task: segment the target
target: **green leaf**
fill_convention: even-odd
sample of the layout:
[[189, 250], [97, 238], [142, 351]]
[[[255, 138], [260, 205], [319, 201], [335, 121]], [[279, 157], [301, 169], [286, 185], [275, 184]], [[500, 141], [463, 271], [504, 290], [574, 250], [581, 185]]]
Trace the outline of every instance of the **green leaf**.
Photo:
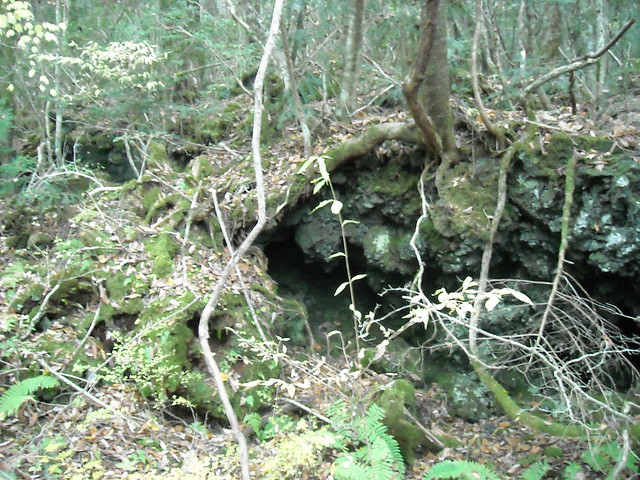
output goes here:
[[326, 165], [324, 157], [318, 157], [317, 162], [320, 174], [322, 178], [326, 183], [330, 183], [330, 176], [328, 171]]
[[342, 252], [337, 252], [327, 257], [327, 260], [330, 260], [336, 258], [342, 257], [346, 257], [346, 255]]
[[316, 194], [328, 183], [323, 179], [320, 179], [315, 185], [312, 193], [315, 195]]
[[312, 156], [306, 160], [300, 167], [297, 172], [297, 174], [304, 174], [309, 167], [310, 166], [316, 161], [316, 156]]
[[336, 290], [334, 294], [334, 296], [336, 296], [340, 294], [349, 284], [349, 282], [343, 282]]
[[40, 389], [53, 388], [58, 386], [59, 382], [56, 378], [43, 375], [29, 378], [21, 381], [7, 390], [0, 398], [0, 419], [16, 413], [23, 403], [32, 398], [31, 394]]
[[551, 468], [550, 464], [546, 461], [536, 461], [528, 467], [522, 472], [520, 476], [521, 480], [541, 480]]
[[532, 306], [533, 306], [533, 303], [528, 296], [521, 292], [515, 290], [509, 289], [509, 293], [517, 299], [524, 303], [528, 304]]
[[498, 474], [491, 468], [473, 461], [459, 460], [446, 460], [435, 465], [424, 475], [423, 480], [440, 479], [452, 479], [457, 480], [461, 479], [470, 480], [500, 480]]
[[330, 200], [325, 200], [319, 203], [310, 213], [311, 214], [315, 213], [316, 211], [333, 202], [333, 200], [329, 199]]
[[493, 310], [499, 303], [500, 299], [497, 295], [493, 294], [489, 294], [485, 304], [485, 308], [489, 311]]
[[334, 200], [331, 205], [331, 211], [334, 215], [338, 215], [342, 209], [343, 207], [343, 203], [337, 200]]

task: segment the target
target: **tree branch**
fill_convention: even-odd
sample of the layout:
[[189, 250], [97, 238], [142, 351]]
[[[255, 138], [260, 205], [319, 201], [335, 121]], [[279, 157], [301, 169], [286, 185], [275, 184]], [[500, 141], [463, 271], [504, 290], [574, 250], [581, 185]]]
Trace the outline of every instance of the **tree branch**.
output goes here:
[[614, 37], [605, 45], [599, 50], [593, 53], [589, 53], [577, 59], [573, 60], [570, 64], [555, 68], [541, 77], [535, 80], [525, 87], [522, 93], [522, 98], [528, 94], [537, 89], [549, 81], [564, 74], [584, 68], [594, 63], [612, 47], [615, 45], [631, 26], [635, 23], [635, 19], [630, 19]]
[[424, 142], [436, 156], [441, 156], [443, 150], [442, 140], [437, 133], [434, 123], [423, 104], [419, 100], [418, 93], [424, 81], [426, 70], [430, 60], [434, 40], [437, 33], [436, 22], [437, 15], [430, 13], [437, 12], [439, 0], [426, 0], [423, 10], [423, 29], [421, 41], [414, 65], [410, 75], [405, 81], [403, 87], [403, 92], [407, 101], [410, 111], [416, 123], [422, 132], [424, 137]]
[[242, 476], [243, 480], [249, 480], [251, 476], [249, 466], [249, 454], [246, 439], [239, 427], [239, 423], [228, 396], [220, 371], [209, 344], [209, 321], [216, 307], [231, 273], [266, 224], [266, 205], [260, 148], [264, 87], [264, 80], [280, 26], [284, 0], [276, 0], [274, 5], [270, 29], [254, 84], [254, 115], [252, 141], [253, 167], [256, 180], [258, 215], [257, 223], [231, 257], [218, 280], [210, 297], [201, 315], [198, 328], [199, 340], [207, 366], [214, 380], [218, 394], [233, 433], [237, 440], [240, 453]]

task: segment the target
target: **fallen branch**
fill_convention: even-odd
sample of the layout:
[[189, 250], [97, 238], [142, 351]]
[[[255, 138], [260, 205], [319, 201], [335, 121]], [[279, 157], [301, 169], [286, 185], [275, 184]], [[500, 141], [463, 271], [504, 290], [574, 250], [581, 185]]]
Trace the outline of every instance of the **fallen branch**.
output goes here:
[[428, 429], [405, 407], [403, 407], [403, 411], [404, 415], [408, 417], [420, 430], [431, 444], [439, 450], [443, 450], [446, 446]]
[[119, 411], [99, 399], [84, 389], [69, 380], [63, 375], [51, 367], [47, 362], [40, 358], [37, 358], [38, 362], [44, 370], [50, 372], [52, 376], [81, 394], [87, 398], [92, 403], [111, 412], [116, 415], [126, 420], [127, 418]]

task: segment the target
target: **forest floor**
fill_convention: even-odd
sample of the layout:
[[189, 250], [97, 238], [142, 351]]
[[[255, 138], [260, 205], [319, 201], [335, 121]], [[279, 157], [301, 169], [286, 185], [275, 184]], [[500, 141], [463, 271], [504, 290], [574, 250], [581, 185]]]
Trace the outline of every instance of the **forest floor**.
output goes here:
[[[113, 408], [113, 412], [90, 405], [91, 400], [76, 393], [66, 403], [26, 403], [17, 415], [4, 421], [0, 426], [0, 459], [5, 466], [19, 462], [21, 474], [14, 472], [16, 478], [105, 479], [227, 479], [240, 478], [235, 449], [235, 439], [223, 426], [204, 422], [203, 418], [188, 410], [154, 406], [126, 384], [101, 385], [91, 392], [93, 396]], [[435, 434], [449, 436], [458, 440], [461, 446], [442, 450], [436, 454], [418, 450], [414, 464], [407, 467], [404, 479], [420, 479], [431, 466], [444, 460], [472, 460], [492, 467], [506, 479], [517, 478], [526, 467], [537, 461], [545, 460], [552, 466], [551, 475], [543, 478], [565, 478], [558, 475], [571, 463], [585, 464], [581, 456], [587, 449], [587, 443], [534, 432], [503, 416], [497, 416], [473, 423], [448, 416], [445, 395], [436, 384], [419, 391], [417, 407], [420, 419]], [[272, 478], [268, 461], [282, 455], [282, 437], [265, 438], [261, 443], [254, 435], [249, 437], [253, 477], [257, 479]], [[314, 464], [303, 467], [282, 478], [301, 479], [332, 479], [332, 464], [340, 452], [327, 447]], [[312, 395], [298, 400], [314, 411], [323, 411], [335, 398], [335, 387], [320, 387], [320, 382], [315, 383]], [[279, 416], [284, 432], [287, 425], [323, 423], [302, 410]], [[593, 471], [575, 479], [599, 479], [605, 476], [599, 472]], [[368, 388], [372, 379], [363, 377], [362, 386]]]
[[[65, 479], [222, 479], [239, 478], [234, 437], [221, 425], [211, 422], [186, 408], [160, 406], [143, 398], [132, 385], [116, 383], [91, 385], [83, 390], [49, 401], [26, 402], [16, 415], [4, 419], [0, 424], [0, 478]], [[472, 460], [494, 467], [505, 479], [518, 478], [526, 466], [543, 459], [553, 467], [547, 478], [560, 478], [566, 467], [574, 462], [583, 466], [585, 472], [571, 478], [575, 480], [604, 479], [606, 474], [590, 469], [582, 456], [590, 447], [584, 442], [534, 432], [505, 417], [498, 416], [473, 423], [454, 418], [448, 413], [446, 396], [437, 385], [425, 385], [418, 392], [417, 413], [421, 422], [435, 434], [449, 436], [460, 441], [460, 446], [443, 450], [436, 454], [419, 451], [414, 464], [407, 468], [405, 479], [420, 479], [431, 466], [445, 459]], [[332, 464], [339, 453], [328, 446], [316, 462], [288, 475], [270, 476], [264, 462], [281, 454], [277, 434], [273, 439], [250, 436], [254, 478], [332, 479]], [[284, 191], [287, 176], [292, 175], [303, 160], [300, 135], [293, 132], [280, 143], [269, 148], [269, 156], [285, 160], [270, 168], [266, 178], [268, 191]], [[560, 130], [569, 134], [595, 134], [596, 128], [586, 115], [572, 115], [566, 109], [538, 116], [541, 146], [547, 136]], [[357, 119], [352, 126], [337, 124], [329, 126], [325, 141], [313, 153], [320, 155], [333, 145], [356, 135], [372, 123], [404, 120], [407, 116], [401, 112], [382, 112]], [[336, 398], [335, 377], [328, 377], [322, 381], [311, 381], [310, 391], [295, 399], [314, 412], [323, 412]], [[607, 126], [607, 134], [626, 148], [637, 146], [640, 133], [635, 125], [612, 121]], [[281, 415], [283, 425], [296, 423], [298, 429], [309, 428], [314, 422], [320, 427], [323, 422], [302, 408], [292, 413], [283, 408]], [[526, 121], [507, 112], [494, 112], [505, 126], [514, 122], [525, 128]], [[364, 376], [357, 381], [364, 390], [381, 380], [374, 374]], [[230, 161], [243, 157], [249, 152], [247, 148], [227, 153]], [[46, 229], [49, 224], [46, 218], [33, 218], [33, 228]], [[15, 252], [3, 246], [2, 255], [5, 265], [9, 265]], [[51, 230], [50, 238], [64, 238], [65, 233]], [[241, 201], [243, 194], [235, 192], [232, 201]], [[332, 365], [333, 371], [345, 370], [343, 365]], [[310, 363], [321, 363], [320, 357], [308, 359]], [[168, 282], [166, 288], [177, 288], [177, 283]], [[10, 466], [19, 466], [9, 477]], [[8, 292], [2, 291], [0, 298], [7, 298]], [[96, 407], [96, 399], [101, 402], [102, 407]]]

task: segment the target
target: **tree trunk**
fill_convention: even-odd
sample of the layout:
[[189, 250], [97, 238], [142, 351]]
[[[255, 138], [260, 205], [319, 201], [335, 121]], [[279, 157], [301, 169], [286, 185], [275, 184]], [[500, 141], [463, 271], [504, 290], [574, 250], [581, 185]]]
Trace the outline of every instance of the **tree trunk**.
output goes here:
[[[422, 16], [422, 37], [414, 66], [411, 73], [403, 85], [403, 90], [415, 122], [422, 132], [424, 141], [431, 155], [440, 160], [435, 179], [436, 186], [439, 192], [443, 193], [443, 174], [457, 159], [457, 152], [453, 130], [453, 117], [449, 101], [450, 85], [447, 49], [446, 0], [425, 0]], [[420, 91], [421, 87], [425, 82], [428, 87]]]
[[453, 131], [453, 117], [450, 105], [450, 79], [448, 59], [447, 0], [427, 0], [427, 15], [430, 16], [435, 25], [435, 31], [429, 59], [425, 72], [425, 82], [427, 87], [422, 90], [424, 96], [423, 100], [428, 114], [432, 119], [436, 131], [442, 142], [443, 152], [449, 153], [455, 151], [455, 139]]
[[[60, 97], [62, 90], [62, 75], [60, 63], [56, 62], [54, 68], [54, 83], [56, 92], [55, 97], [55, 129], [54, 150], [56, 163], [58, 167], [62, 167], [64, 164], [63, 139], [63, 104]], [[59, 25], [67, 21], [67, 17], [63, 11], [63, 0], [56, 0], [55, 15], [56, 24]], [[64, 31], [60, 30], [57, 34], [56, 39], [56, 54], [60, 57], [62, 56], [63, 40], [62, 36]]]
[[[596, 50], [602, 48], [606, 42], [608, 20], [606, 12], [606, 2], [603, 0], [597, 0], [595, 5], [596, 11]], [[596, 85], [594, 89], [596, 99], [600, 97], [605, 89], [607, 64], [607, 56], [603, 56], [597, 66], [597, 71]]]
[[353, 12], [349, 25], [346, 49], [347, 58], [346, 59], [345, 68], [337, 113], [338, 118], [342, 121], [349, 121], [351, 113], [354, 109], [357, 81], [357, 70], [362, 44], [365, 0], [352, 0]]

